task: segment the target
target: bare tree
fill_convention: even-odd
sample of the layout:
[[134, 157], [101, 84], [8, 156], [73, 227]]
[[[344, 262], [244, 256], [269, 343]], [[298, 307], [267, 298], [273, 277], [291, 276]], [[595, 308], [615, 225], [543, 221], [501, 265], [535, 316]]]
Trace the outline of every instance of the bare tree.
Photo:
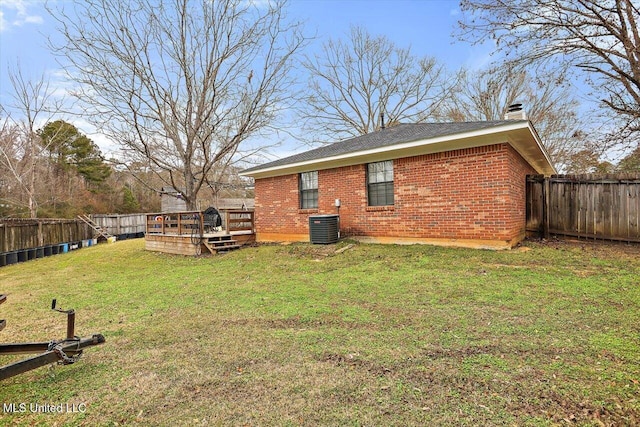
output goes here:
[[322, 53], [305, 59], [304, 66], [309, 72], [309, 91], [302, 109], [306, 130], [311, 137], [311, 142], [331, 142], [372, 132], [382, 127], [381, 114], [383, 112], [387, 125], [403, 121], [422, 121], [434, 116], [448, 95], [453, 84], [447, 77], [443, 66], [438, 65], [434, 58], [418, 58], [412, 55], [410, 50], [397, 47], [387, 37], [374, 37], [359, 27], [352, 27], [349, 40], [330, 40], [324, 44]]
[[[47, 147], [42, 145], [38, 132], [38, 127], [43, 125], [61, 111], [62, 100], [54, 96], [54, 91], [44, 76], [33, 80], [25, 77], [19, 65], [7, 72], [13, 90], [10, 104], [0, 106], [0, 114], [3, 118], [0, 127], [0, 166], [4, 171], [5, 188], [2, 196], [5, 204], [26, 208], [31, 218], [36, 218], [38, 213], [39, 199], [44, 196], [43, 187], [53, 185], [45, 179], [46, 165], [46, 157], [45, 152]], [[10, 186], [13, 191], [6, 191]]]
[[547, 75], [544, 81], [522, 72], [517, 72], [505, 67], [495, 69], [463, 73], [458, 86], [446, 103], [444, 119], [456, 121], [469, 121], [502, 120], [508, 106], [517, 103], [522, 103], [528, 119], [532, 121], [546, 148], [557, 170], [563, 170], [572, 154], [583, 148], [584, 136], [580, 131], [580, 124], [577, 114], [579, 103], [572, 95], [569, 86], [561, 75]]
[[63, 9], [51, 12], [59, 23], [65, 43], [58, 51], [71, 71], [70, 75], [79, 85], [76, 96], [87, 105], [88, 118], [106, 135], [120, 144], [127, 163], [144, 162], [170, 185], [181, 192], [190, 209], [196, 208], [197, 193], [217, 168], [223, 168], [242, 152], [241, 144], [267, 130], [290, 101], [288, 91], [294, 83], [290, 75], [293, 55], [306, 43], [298, 23], [287, 22], [283, 1], [255, 2], [239, 0], [79, 0], [74, 2], [73, 17]]
[[26, 150], [22, 149], [18, 126], [6, 114], [3, 107], [2, 116], [0, 126], [0, 203], [1, 207], [0, 212], [0, 216], [8, 216], [15, 211], [14, 207], [20, 204], [20, 199], [17, 195], [23, 194], [19, 187], [21, 181], [18, 179], [23, 177], [22, 168], [22, 159]]
[[508, 61], [522, 70], [527, 68], [577, 70], [583, 71], [595, 94], [619, 124], [616, 132], [618, 137], [637, 138], [640, 129], [640, 33], [638, 28], [640, 13], [637, 0], [462, 0], [461, 4], [466, 16], [460, 23], [463, 32], [461, 37], [478, 42], [491, 38], [495, 40], [498, 52], [504, 53]]

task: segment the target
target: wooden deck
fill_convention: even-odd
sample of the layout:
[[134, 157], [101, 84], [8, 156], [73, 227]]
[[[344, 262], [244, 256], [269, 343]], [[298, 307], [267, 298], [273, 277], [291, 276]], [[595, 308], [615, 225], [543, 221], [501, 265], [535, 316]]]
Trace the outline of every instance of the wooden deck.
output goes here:
[[145, 249], [159, 252], [192, 256], [210, 253], [214, 254], [240, 248], [241, 246], [255, 242], [254, 221], [254, 211], [238, 210], [224, 212], [225, 216], [222, 229], [213, 227], [202, 212], [196, 211], [156, 214], [148, 214], [146, 222]]

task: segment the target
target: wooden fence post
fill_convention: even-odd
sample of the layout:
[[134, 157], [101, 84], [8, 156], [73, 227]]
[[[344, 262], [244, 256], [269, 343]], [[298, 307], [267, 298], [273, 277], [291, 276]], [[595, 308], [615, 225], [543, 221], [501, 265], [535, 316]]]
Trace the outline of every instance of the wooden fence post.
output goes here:
[[550, 219], [550, 177], [544, 177], [543, 180], [542, 196], [543, 198], [542, 208], [543, 212], [543, 235], [544, 239], [549, 239], [550, 235], [549, 231]]
[[38, 221], [37, 228], [37, 236], [38, 246], [44, 246], [44, 236], [42, 228], [42, 221]]

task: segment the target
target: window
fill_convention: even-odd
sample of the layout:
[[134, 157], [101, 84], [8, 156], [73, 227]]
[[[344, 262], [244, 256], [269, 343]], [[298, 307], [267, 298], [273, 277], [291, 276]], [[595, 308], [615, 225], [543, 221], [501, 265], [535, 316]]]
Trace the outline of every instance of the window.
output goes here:
[[314, 171], [310, 172], [301, 173], [299, 181], [300, 183], [300, 209], [314, 209], [318, 208], [318, 171]]
[[368, 201], [369, 206], [379, 206], [394, 205], [393, 165], [393, 161], [382, 161], [384, 162], [371, 163], [367, 165], [367, 179]]

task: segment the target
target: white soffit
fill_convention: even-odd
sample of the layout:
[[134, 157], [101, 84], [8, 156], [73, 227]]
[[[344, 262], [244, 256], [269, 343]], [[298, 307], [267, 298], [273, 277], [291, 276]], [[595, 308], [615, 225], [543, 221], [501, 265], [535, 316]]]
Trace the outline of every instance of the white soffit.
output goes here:
[[552, 166], [548, 155], [544, 149], [537, 134], [528, 121], [519, 121], [512, 124], [469, 132], [413, 141], [321, 158], [254, 170], [242, 175], [257, 178], [263, 178], [315, 170], [320, 170], [366, 163], [449, 151], [503, 143], [509, 143], [538, 173], [548, 175], [556, 173]]

